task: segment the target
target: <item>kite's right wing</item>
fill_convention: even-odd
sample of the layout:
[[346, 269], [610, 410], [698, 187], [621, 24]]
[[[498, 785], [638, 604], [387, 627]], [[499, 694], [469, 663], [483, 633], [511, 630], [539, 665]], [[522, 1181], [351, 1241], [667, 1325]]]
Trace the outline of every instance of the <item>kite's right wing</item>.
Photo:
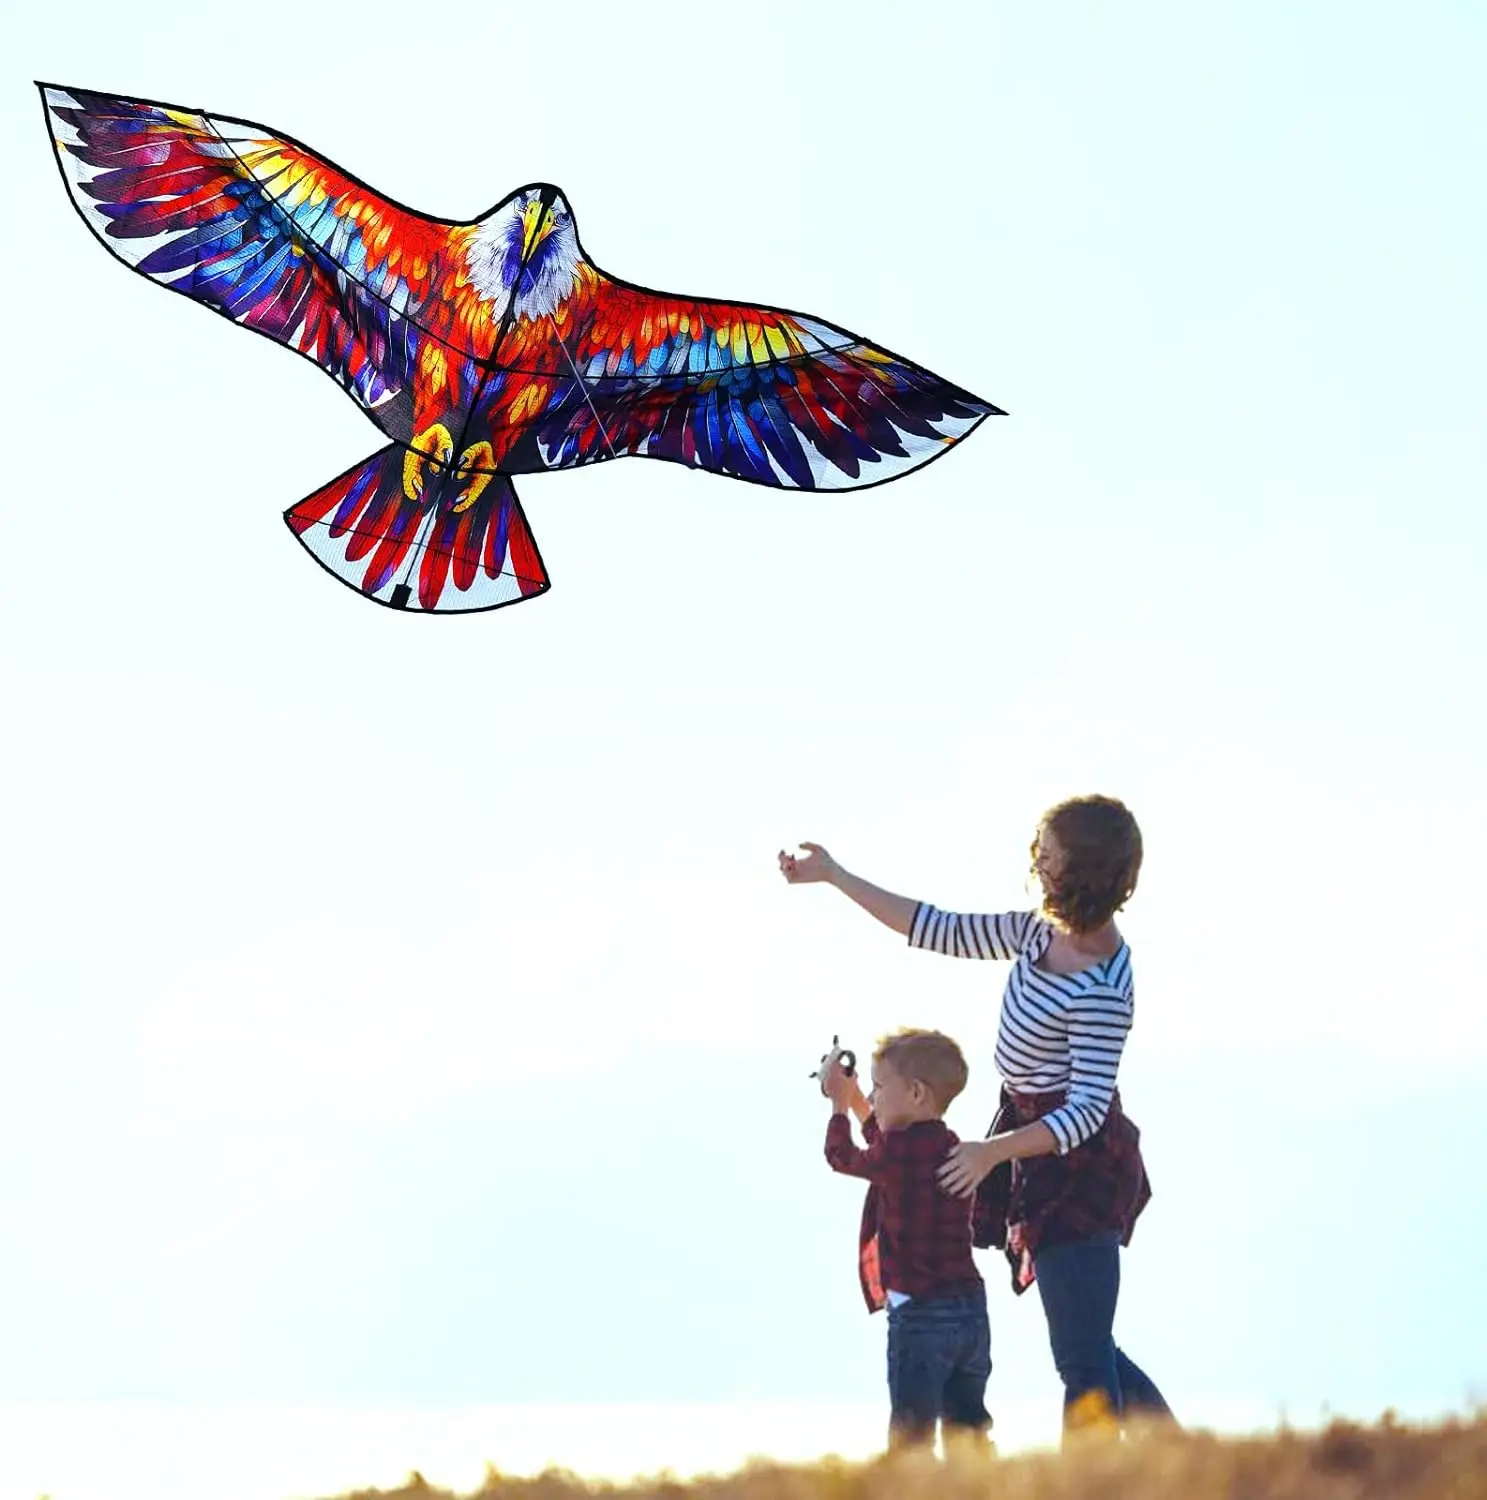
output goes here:
[[512, 453], [513, 466], [561, 468], [629, 454], [659, 458], [762, 484], [805, 489], [853, 489], [893, 480], [937, 457], [1001, 409], [924, 368], [820, 319], [775, 309], [662, 295], [613, 280], [589, 266], [572, 303], [549, 326], [559, 348], [542, 363], [558, 373], [522, 447]]

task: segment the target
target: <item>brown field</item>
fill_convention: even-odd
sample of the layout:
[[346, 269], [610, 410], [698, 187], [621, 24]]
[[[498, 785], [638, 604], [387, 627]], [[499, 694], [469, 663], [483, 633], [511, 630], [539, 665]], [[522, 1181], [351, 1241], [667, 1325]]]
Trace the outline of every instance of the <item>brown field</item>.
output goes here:
[[[475, 1497], [505, 1500], [574, 1500], [602, 1495], [621, 1500], [967, 1500], [987, 1496], [997, 1500], [1487, 1500], [1487, 1411], [1473, 1417], [1427, 1426], [1403, 1425], [1387, 1415], [1373, 1427], [1341, 1422], [1315, 1433], [1286, 1432], [1252, 1438], [1224, 1438], [1202, 1433], [1151, 1433], [1121, 1444], [1088, 1440], [1062, 1453], [1035, 1453], [997, 1460], [955, 1458], [943, 1463], [923, 1456], [785, 1466], [759, 1459], [736, 1473], [682, 1481], [667, 1475], [617, 1482], [587, 1480], [560, 1470], [520, 1479], [491, 1470]], [[428, 1485], [416, 1472], [400, 1490], [361, 1490], [344, 1500], [440, 1500], [453, 1494]]]

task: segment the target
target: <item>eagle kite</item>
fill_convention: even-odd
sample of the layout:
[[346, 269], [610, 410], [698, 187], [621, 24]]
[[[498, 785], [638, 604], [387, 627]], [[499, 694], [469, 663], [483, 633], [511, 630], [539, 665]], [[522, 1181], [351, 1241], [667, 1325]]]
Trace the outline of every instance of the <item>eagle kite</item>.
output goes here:
[[1000, 409], [914, 364], [818, 318], [736, 302], [660, 294], [606, 275], [585, 256], [564, 194], [547, 183], [522, 187], [475, 221], [442, 221], [390, 201], [283, 134], [248, 122], [166, 104], [39, 84], [62, 174], [79, 213], [112, 253], [145, 276], [311, 359], [342, 386], [390, 441], [284, 513], [293, 534], [326, 569], [368, 598], [396, 608], [452, 613], [500, 607], [545, 592], [550, 583], [510, 477], [633, 455], [664, 459], [754, 483], [803, 489], [851, 489], [891, 480], [935, 458]]

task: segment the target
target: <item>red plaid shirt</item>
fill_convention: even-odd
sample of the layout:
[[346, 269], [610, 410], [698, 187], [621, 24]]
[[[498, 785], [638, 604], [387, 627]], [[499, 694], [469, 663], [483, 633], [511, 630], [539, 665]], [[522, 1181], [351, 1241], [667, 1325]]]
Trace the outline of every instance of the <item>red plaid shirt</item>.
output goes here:
[[870, 1184], [864, 1205], [859, 1238], [859, 1275], [868, 1310], [875, 1312], [885, 1306], [887, 1289], [918, 1299], [952, 1295], [980, 1288], [984, 1284], [972, 1258], [972, 1199], [951, 1197], [939, 1188], [936, 1173], [959, 1138], [940, 1120], [920, 1122], [884, 1132], [870, 1116], [863, 1127], [866, 1150], [853, 1143], [849, 1120], [844, 1113], [834, 1113], [827, 1125], [825, 1158], [835, 1171], [868, 1179]]

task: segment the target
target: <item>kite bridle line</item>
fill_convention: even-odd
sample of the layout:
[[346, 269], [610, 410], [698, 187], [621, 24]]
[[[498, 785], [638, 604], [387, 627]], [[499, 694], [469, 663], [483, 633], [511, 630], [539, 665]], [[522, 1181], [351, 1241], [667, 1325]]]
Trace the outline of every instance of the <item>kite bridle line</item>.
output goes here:
[[[515, 320], [515, 305], [525, 276], [530, 275], [530, 259], [536, 248], [535, 244], [524, 250], [497, 336], [490, 354], [475, 361], [483, 373], [462, 424], [455, 453], [462, 453], [472, 414], [477, 409], [492, 376], [498, 373], [497, 356]], [[283, 194], [272, 191], [237, 150], [235, 139], [228, 139], [212, 116], [203, 111], [198, 116], [210, 133], [230, 154], [246, 179], [256, 184], [268, 207], [281, 218], [292, 240], [305, 239], [305, 232], [281, 202]], [[393, 590], [392, 604], [403, 608], [410, 593], [409, 581], [413, 567], [427, 546], [427, 537], [439, 515], [436, 501], [420, 525], [410, 548], [402, 579]], [[551, 312], [546, 316], [612, 457], [620, 456]], [[337, 264], [335, 272], [355, 284], [376, 301], [384, 301], [368, 285]], [[540, 199], [543, 215], [551, 209], [557, 190], [544, 186]], [[404, 319], [432, 339], [440, 336], [416, 317], [403, 315]], [[448, 465], [435, 462], [436, 470], [446, 471], [441, 480], [458, 468], [457, 462]], [[309, 245], [317, 252], [321, 248], [312, 238]]]
[[[491, 354], [479, 363], [486, 374], [468, 411], [474, 413], [489, 377], [497, 372], [496, 357], [514, 319], [515, 302], [520, 291], [523, 276], [530, 276], [529, 257], [524, 257], [519, 267], [506, 312]], [[555, 340], [565, 357], [577, 386], [582, 393], [611, 457], [618, 459], [620, 455], [571, 353], [568, 349], [553, 314], [549, 312], [546, 316]], [[426, 535], [437, 519], [437, 508], [435, 504], [420, 529], [420, 534], [410, 549], [409, 558], [402, 581], [394, 591], [394, 601], [401, 592], [405, 601], [410, 591], [409, 581], [414, 563], [426, 548]], [[544, 191], [542, 202], [544, 211], [551, 205], [552, 195]], [[461, 431], [461, 443], [468, 430], [470, 416], [468, 412]]]
[[552, 327], [554, 336], [570, 366], [576, 383], [581, 391], [609, 450], [611, 457], [618, 458], [619, 454], [592, 399], [589, 389], [578, 369], [572, 355], [567, 348], [553, 314], [549, 313], [547, 317]]

